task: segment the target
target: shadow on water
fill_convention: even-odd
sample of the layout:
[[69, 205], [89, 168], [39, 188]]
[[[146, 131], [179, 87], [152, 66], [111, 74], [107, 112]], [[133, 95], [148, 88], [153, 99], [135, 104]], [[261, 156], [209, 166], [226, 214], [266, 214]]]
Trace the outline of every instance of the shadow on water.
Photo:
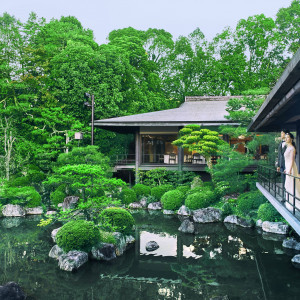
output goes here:
[[[53, 244], [50, 237], [52, 228], [43, 228], [37, 227], [38, 220], [31, 218], [0, 219], [0, 285], [9, 281], [16, 281], [23, 287], [30, 299], [83, 299], [136, 299], [209, 299], [213, 297], [228, 295], [229, 299], [298, 299], [300, 292], [300, 272], [292, 267], [290, 261], [292, 253], [288, 253], [282, 249], [282, 241], [275, 236], [261, 235], [256, 230], [244, 229], [233, 225], [215, 224], [197, 224], [195, 235], [179, 233], [180, 222], [176, 216], [165, 216], [160, 212], [151, 212], [144, 211], [133, 213], [136, 223], [136, 244], [122, 256], [111, 262], [90, 261], [75, 273], [62, 272], [57, 266], [57, 261], [49, 258], [48, 254]], [[160, 245], [156, 251], [148, 252], [145, 247], [147, 242], [155, 240]]]

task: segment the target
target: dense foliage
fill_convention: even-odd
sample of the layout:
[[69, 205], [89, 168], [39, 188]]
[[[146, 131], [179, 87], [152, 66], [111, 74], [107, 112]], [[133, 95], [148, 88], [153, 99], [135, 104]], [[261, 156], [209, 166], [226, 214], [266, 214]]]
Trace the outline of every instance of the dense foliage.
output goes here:
[[257, 218], [262, 220], [263, 221], [272, 221], [270, 222], [281, 221], [283, 218], [281, 216], [273, 206], [268, 202], [267, 203], [261, 204], [258, 209]]
[[254, 209], [258, 209], [260, 205], [266, 202], [266, 200], [264, 196], [258, 191], [252, 191], [254, 192], [249, 192], [241, 194], [238, 198], [237, 203], [237, 208], [241, 213], [245, 214], [250, 211]]
[[157, 200], [155, 201], [160, 201], [163, 195], [167, 192], [173, 189], [172, 185], [169, 185], [166, 184], [158, 186], [152, 188], [151, 191], [151, 196], [152, 196]]
[[193, 210], [195, 210], [208, 207], [209, 206], [216, 200], [215, 195], [212, 191], [206, 190], [207, 191], [196, 192], [188, 195], [185, 200], [185, 205], [189, 208]]
[[88, 252], [92, 246], [97, 244], [100, 240], [100, 236], [99, 229], [95, 226], [93, 222], [89, 222], [84, 220], [78, 220], [74, 221], [71, 221], [62, 226], [62, 228], [57, 232], [56, 239], [58, 246], [62, 248], [66, 252], [73, 250], [80, 250]]
[[178, 190], [172, 190], [165, 193], [164, 194], [161, 199], [161, 201], [162, 205], [165, 210], [173, 210], [173, 211], [177, 210], [181, 207], [184, 202], [184, 194]]

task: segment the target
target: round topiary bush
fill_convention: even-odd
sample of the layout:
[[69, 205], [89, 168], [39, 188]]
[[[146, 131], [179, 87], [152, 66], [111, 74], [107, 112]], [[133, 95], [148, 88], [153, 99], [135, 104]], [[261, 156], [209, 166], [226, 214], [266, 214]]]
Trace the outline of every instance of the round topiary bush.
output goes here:
[[136, 192], [132, 189], [126, 188], [124, 189], [123, 189], [120, 195], [122, 203], [128, 205], [131, 203], [135, 202], [137, 201], [137, 197]]
[[181, 207], [184, 202], [184, 194], [178, 190], [173, 190], [166, 192], [161, 199], [162, 205], [165, 210], [177, 210]]
[[185, 205], [189, 208], [193, 210], [209, 207], [208, 206], [211, 204], [215, 201], [215, 196], [213, 192], [211, 191], [201, 191], [203, 192], [198, 192], [188, 195], [185, 201]]
[[58, 189], [55, 190], [55, 191], [50, 194], [50, 199], [52, 204], [56, 206], [60, 203], [62, 203], [63, 202], [65, 197], [66, 197], [66, 194], [60, 190]]
[[162, 185], [154, 187], [151, 190], [151, 196], [156, 197], [154, 198], [158, 201], [160, 201], [162, 197], [166, 192], [171, 190], [173, 189], [172, 185], [169, 185], [165, 184], [167, 185]]
[[187, 191], [186, 194], [186, 196], [191, 195], [195, 193], [201, 193], [205, 192], [204, 193], [208, 191], [212, 191], [211, 188], [202, 186], [197, 186], [199, 187], [196, 187]]
[[135, 225], [135, 221], [131, 214], [125, 209], [121, 208], [111, 207], [105, 209], [101, 212], [100, 217], [103, 227], [105, 228], [107, 224], [115, 231], [121, 232], [127, 234], [125, 233], [130, 233], [132, 230], [133, 225]]
[[41, 205], [41, 195], [33, 188], [32, 188], [29, 194], [26, 198], [26, 202], [25, 206], [29, 208], [37, 207]]
[[268, 202], [267, 203], [261, 204], [258, 209], [257, 217], [263, 221], [269, 221], [273, 222], [282, 220], [282, 218], [281, 216], [273, 206]]
[[133, 190], [135, 191], [137, 197], [140, 198], [143, 196], [147, 196], [150, 195], [151, 191], [151, 188], [150, 187], [143, 184], [137, 184], [133, 186]]
[[66, 252], [73, 250], [90, 251], [92, 247], [100, 241], [100, 234], [98, 229], [93, 222], [82, 220], [75, 220], [69, 222], [62, 226], [62, 228], [57, 232], [56, 239], [58, 246], [62, 248]]
[[253, 191], [251, 192], [247, 192], [240, 195], [237, 200], [237, 208], [241, 213], [246, 214], [250, 212], [251, 210], [256, 209], [262, 204], [266, 202], [266, 200], [264, 196], [258, 191]]

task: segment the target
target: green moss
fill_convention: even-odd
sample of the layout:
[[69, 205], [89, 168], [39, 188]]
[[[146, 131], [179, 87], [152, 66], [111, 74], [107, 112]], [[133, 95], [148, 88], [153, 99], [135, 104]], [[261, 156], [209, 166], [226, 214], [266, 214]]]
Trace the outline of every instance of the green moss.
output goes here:
[[129, 204], [137, 201], [137, 197], [136, 192], [132, 189], [127, 188], [123, 189], [120, 195], [122, 203], [127, 205]]
[[158, 201], [160, 201], [163, 195], [168, 191], [172, 190], [172, 185], [162, 185], [154, 187], [151, 190], [151, 196], [156, 197], [154, 198]]
[[71, 221], [65, 224], [58, 232], [56, 236], [57, 243], [59, 247], [60, 247], [66, 252], [73, 250], [79, 250], [89, 252], [92, 246], [97, 244], [100, 240], [100, 234], [98, 229], [93, 222], [89, 222], [84, 220], [74, 220], [76, 221]]
[[150, 195], [151, 191], [151, 188], [150, 187], [143, 184], [137, 184], [133, 186], [133, 190], [135, 191], [137, 197], [140, 198], [144, 196], [146, 196]]
[[135, 221], [131, 214], [125, 209], [113, 207], [111, 207], [103, 210], [100, 215], [101, 221], [103, 226], [109, 225], [113, 230], [118, 231], [124, 233], [130, 233], [132, 230], [133, 225], [135, 225]]
[[261, 204], [258, 209], [257, 218], [262, 220], [263, 221], [269, 221], [273, 222], [278, 221], [282, 221], [283, 218], [281, 216], [273, 206], [268, 202], [267, 203]]
[[203, 192], [198, 192], [188, 195], [185, 201], [185, 205], [189, 208], [193, 210], [204, 208], [205, 208], [212, 204], [215, 200], [215, 194], [211, 191], [201, 191]]
[[167, 210], [177, 210], [181, 207], [184, 202], [184, 194], [178, 190], [172, 190], [167, 192], [162, 196], [161, 200], [163, 208]]

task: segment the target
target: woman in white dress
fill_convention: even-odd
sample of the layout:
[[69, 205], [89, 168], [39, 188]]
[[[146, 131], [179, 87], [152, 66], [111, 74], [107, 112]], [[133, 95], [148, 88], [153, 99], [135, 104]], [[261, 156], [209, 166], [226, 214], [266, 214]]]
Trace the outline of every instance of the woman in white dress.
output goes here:
[[[285, 169], [286, 177], [285, 184], [286, 196], [286, 200], [288, 200], [290, 204], [293, 204], [294, 186], [294, 176], [300, 177], [295, 161], [296, 149], [294, 141], [294, 136], [290, 133], [285, 134], [286, 149], [284, 153], [285, 163]], [[300, 199], [300, 179], [296, 178], [295, 181], [296, 185], [295, 186], [295, 196]], [[296, 207], [300, 209], [300, 201], [296, 199]], [[293, 175], [291, 176], [288, 175]]]

